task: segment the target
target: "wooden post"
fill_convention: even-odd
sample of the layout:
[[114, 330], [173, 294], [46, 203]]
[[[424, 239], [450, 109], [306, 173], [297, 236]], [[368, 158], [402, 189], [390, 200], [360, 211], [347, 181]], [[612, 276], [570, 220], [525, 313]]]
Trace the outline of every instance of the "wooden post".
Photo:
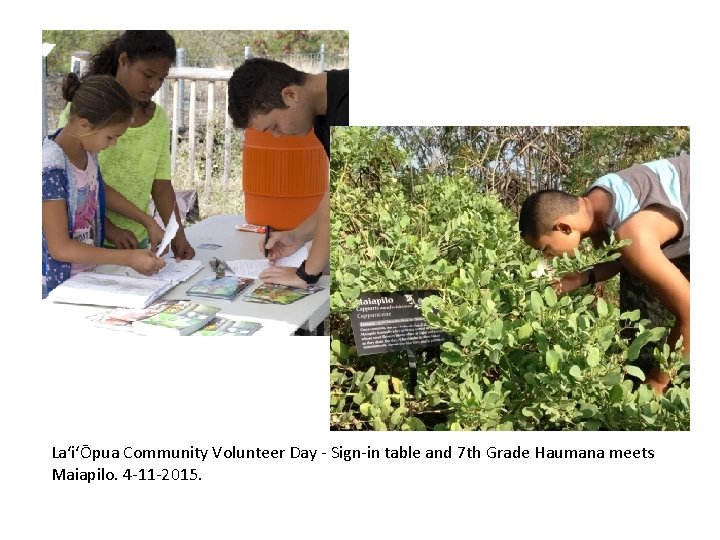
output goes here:
[[179, 80], [175, 79], [173, 82], [173, 108], [172, 127], [171, 131], [172, 135], [171, 146], [171, 177], [174, 177], [176, 169], [178, 138], [178, 129], [180, 121], [179, 117], [180, 113], [179, 86]]
[[195, 142], [196, 120], [196, 81], [192, 79], [190, 87], [189, 125], [189, 130], [188, 141], [189, 147], [188, 162], [188, 182], [191, 186], [194, 180], [195, 162]]
[[[222, 181], [224, 186], [227, 186], [230, 172], [231, 162], [232, 124], [227, 105], [225, 109], [224, 144], [224, 164]], [[226, 94], [225, 103], [228, 104], [229, 94], [228, 86], [226, 83]]]
[[206, 167], [205, 184], [204, 189], [206, 194], [210, 195], [210, 190], [212, 175], [212, 162], [213, 138], [214, 96], [215, 82], [211, 80], [208, 84], [207, 105], [206, 136], [205, 163]]

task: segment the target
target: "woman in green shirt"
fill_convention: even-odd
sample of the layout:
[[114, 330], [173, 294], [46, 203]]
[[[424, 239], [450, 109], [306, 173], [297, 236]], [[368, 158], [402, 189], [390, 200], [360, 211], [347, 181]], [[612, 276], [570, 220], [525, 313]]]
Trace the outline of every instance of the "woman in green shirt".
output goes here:
[[[169, 125], [167, 115], [162, 107], [152, 101], [152, 97], [160, 88], [176, 56], [175, 39], [166, 31], [126, 31], [119, 37], [109, 42], [91, 59], [88, 75], [106, 74], [114, 77], [136, 101], [131, 125], [115, 147], [104, 150], [99, 154], [99, 163], [105, 182], [121, 193], [139, 208], [147, 212], [151, 196], [164, 223], [168, 222], [171, 213], [175, 211], [178, 224], [181, 220], [176, 209], [176, 196], [170, 180]], [[107, 214], [109, 222], [106, 238], [117, 247], [146, 247], [148, 243], [147, 231], [143, 225], [109, 210]], [[195, 251], [187, 240], [181, 223], [171, 246], [176, 259], [194, 259]], [[60, 121], [62, 125], [66, 120], [67, 108]]]

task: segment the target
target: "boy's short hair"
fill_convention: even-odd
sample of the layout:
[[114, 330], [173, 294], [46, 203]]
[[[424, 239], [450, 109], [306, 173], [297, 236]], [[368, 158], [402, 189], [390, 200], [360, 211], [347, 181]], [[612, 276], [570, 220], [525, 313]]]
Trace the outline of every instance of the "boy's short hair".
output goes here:
[[554, 189], [545, 189], [532, 194], [523, 202], [519, 218], [519, 226], [521, 237], [529, 237], [538, 239], [542, 236], [550, 233], [558, 219], [564, 216], [575, 213], [579, 210], [579, 202], [577, 197], [569, 193]]
[[253, 58], [247, 60], [234, 71], [228, 83], [228, 112], [232, 119], [235, 127], [241, 129], [247, 127], [251, 116], [258, 114], [266, 114], [275, 109], [287, 109], [282, 97], [282, 89], [292, 85], [303, 85], [307, 79], [307, 74], [281, 62], [263, 58]]

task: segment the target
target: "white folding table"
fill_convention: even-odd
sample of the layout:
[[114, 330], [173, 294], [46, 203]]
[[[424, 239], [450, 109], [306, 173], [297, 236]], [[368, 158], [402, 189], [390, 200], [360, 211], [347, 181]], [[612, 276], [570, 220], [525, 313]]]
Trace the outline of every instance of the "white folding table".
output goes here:
[[[242, 319], [258, 321], [264, 326], [253, 335], [268, 337], [312, 332], [322, 328], [323, 322], [329, 315], [330, 278], [326, 275], [322, 276], [317, 284], [325, 289], [288, 305], [252, 303], [242, 300], [242, 295], [260, 285], [260, 279], [232, 302], [207, 298], [188, 297], [185, 292], [198, 281], [212, 273], [209, 263], [214, 257], [227, 261], [238, 259], [262, 259], [259, 244], [264, 235], [234, 230], [236, 225], [245, 223], [244, 215], [214, 215], [186, 228], [185, 233], [196, 254], [195, 258], [203, 262], [203, 269], [186, 281], [176, 285], [158, 300], [173, 300], [188, 299], [222, 308], [218, 315], [234, 319]], [[44, 300], [44, 315], [58, 324], [70, 323], [76, 326], [88, 315], [111, 309], [110, 307], [64, 304]], [[204, 244], [213, 244], [221, 246], [214, 249], [202, 248]]]

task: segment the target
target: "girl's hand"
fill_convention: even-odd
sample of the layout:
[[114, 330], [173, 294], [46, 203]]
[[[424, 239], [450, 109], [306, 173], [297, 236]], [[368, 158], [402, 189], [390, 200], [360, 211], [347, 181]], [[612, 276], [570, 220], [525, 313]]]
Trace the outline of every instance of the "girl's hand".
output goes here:
[[130, 266], [136, 271], [146, 275], [151, 275], [156, 273], [165, 266], [165, 262], [163, 259], [159, 258], [153, 253], [147, 250], [134, 250], [130, 252]]

